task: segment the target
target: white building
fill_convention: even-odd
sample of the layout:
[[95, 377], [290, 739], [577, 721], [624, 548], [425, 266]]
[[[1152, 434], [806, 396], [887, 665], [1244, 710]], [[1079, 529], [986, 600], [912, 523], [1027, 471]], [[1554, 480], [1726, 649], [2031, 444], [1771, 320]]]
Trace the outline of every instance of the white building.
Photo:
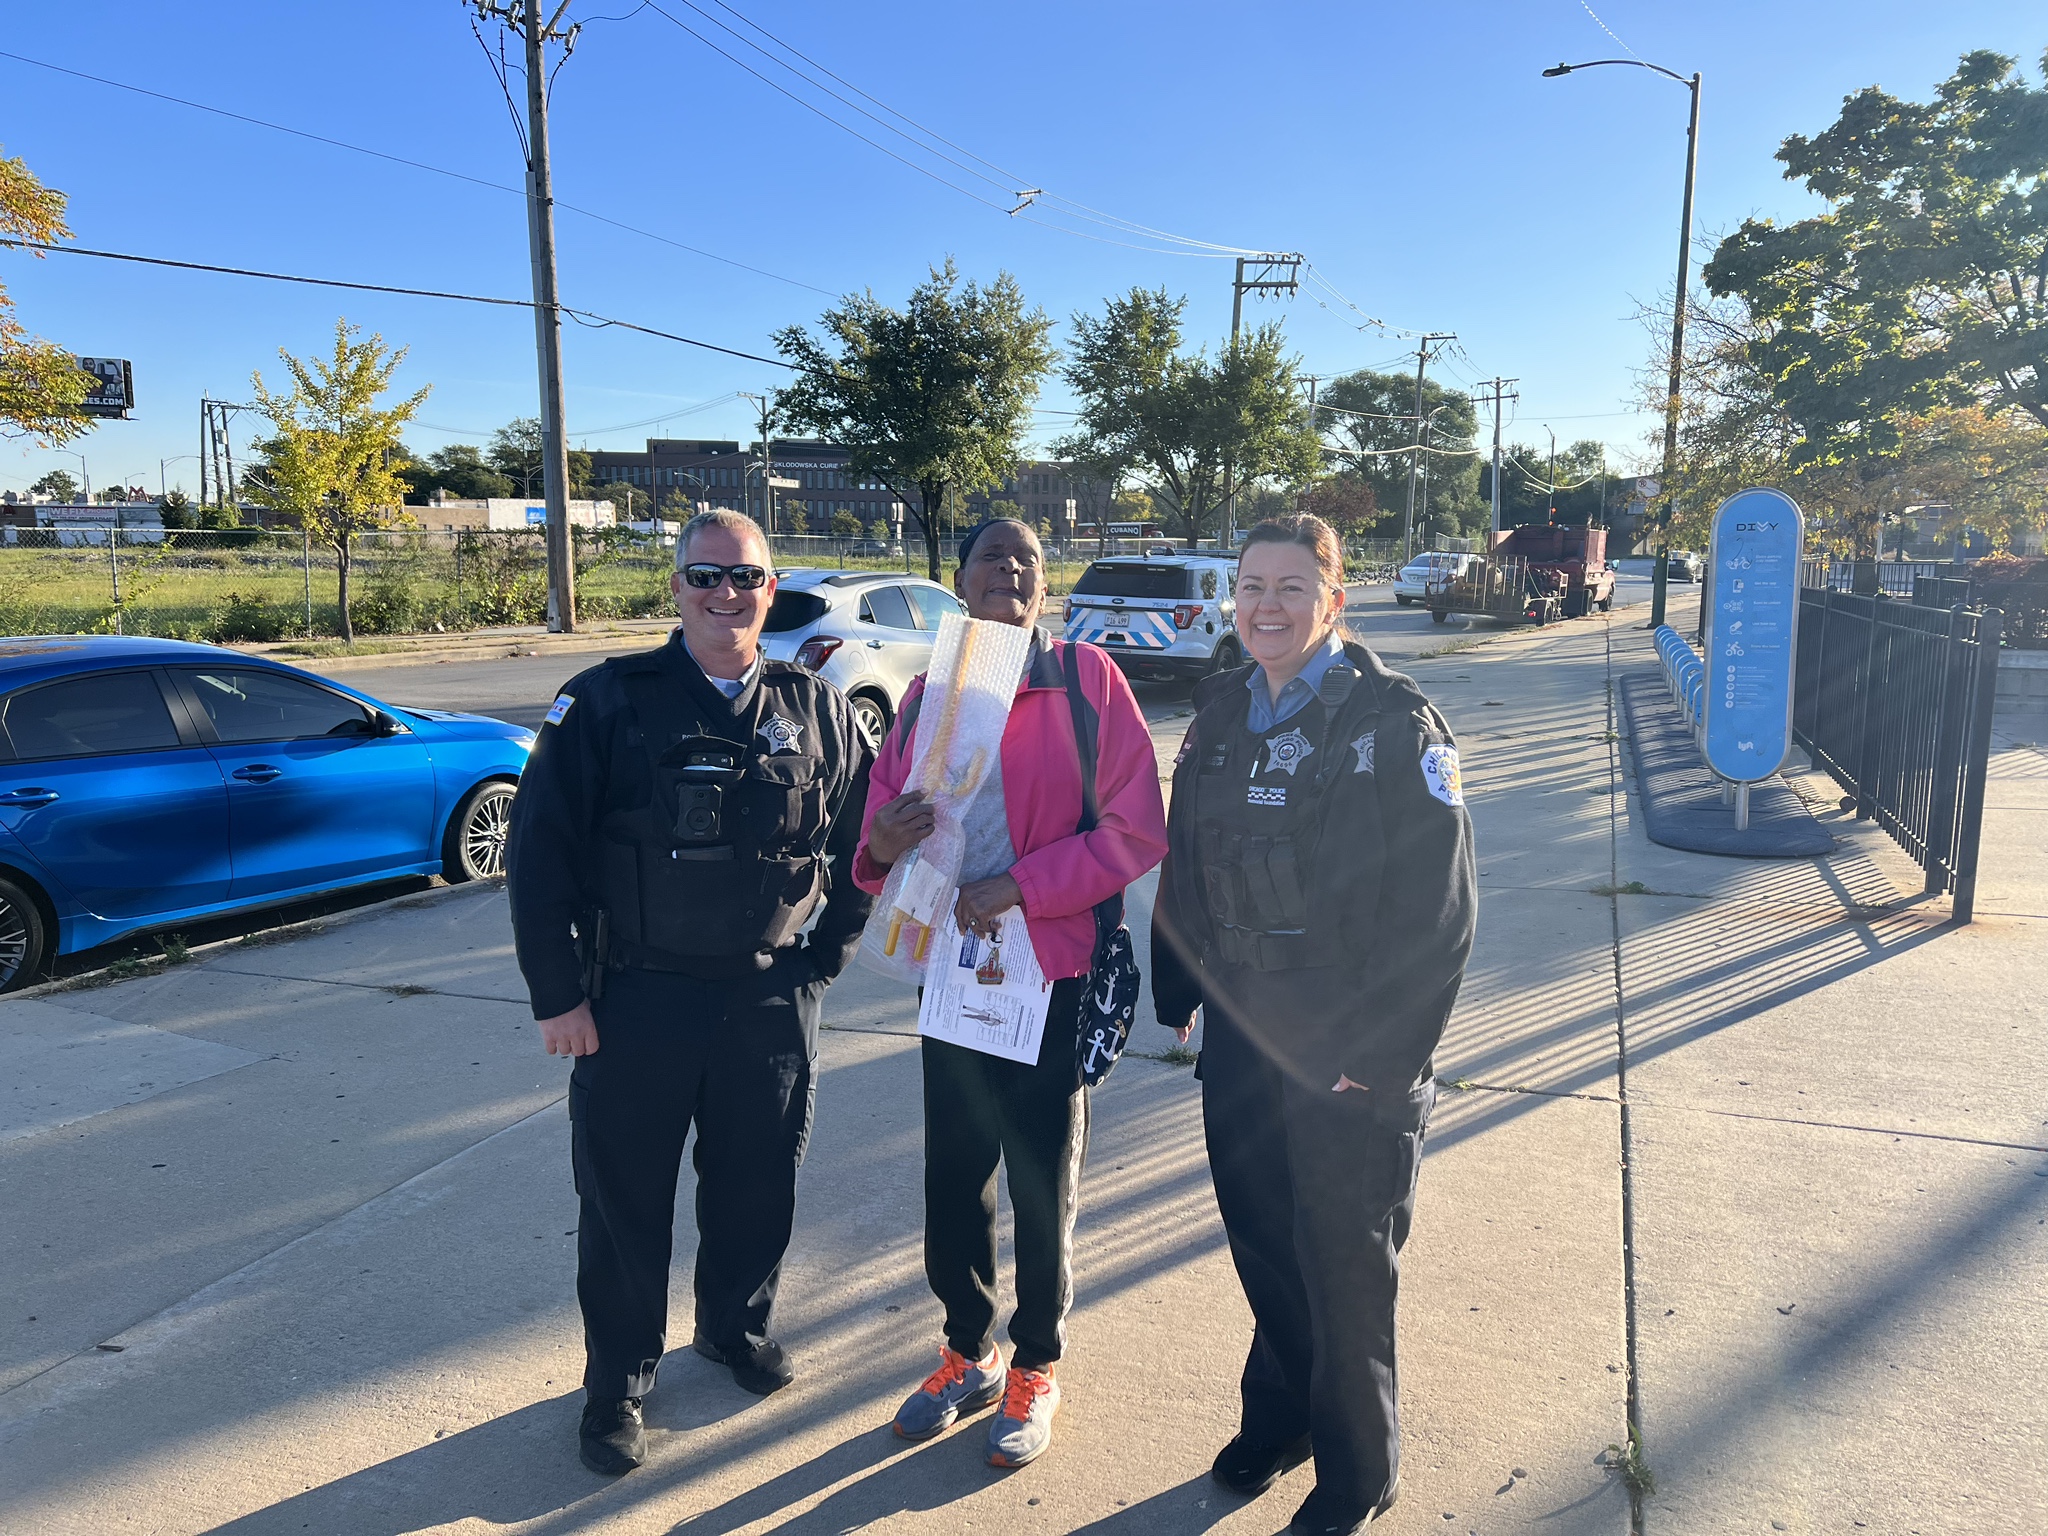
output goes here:
[[[404, 510], [424, 528], [431, 531], [458, 530], [516, 531], [545, 528], [547, 508], [538, 498], [459, 499], [438, 497], [426, 504], [408, 504]], [[570, 500], [567, 507], [571, 526], [588, 529], [613, 527], [616, 511], [610, 501]]]

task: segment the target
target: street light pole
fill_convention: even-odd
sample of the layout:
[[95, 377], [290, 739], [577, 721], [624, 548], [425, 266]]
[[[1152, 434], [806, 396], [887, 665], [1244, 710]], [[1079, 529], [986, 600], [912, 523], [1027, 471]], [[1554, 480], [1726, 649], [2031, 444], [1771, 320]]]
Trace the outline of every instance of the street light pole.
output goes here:
[[1575, 64], [1561, 64], [1541, 72], [1546, 79], [1560, 77], [1581, 69], [1617, 64], [1645, 68], [1685, 85], [1690, 91], [1690, 106], [1667, 396], [1665, 404], [1665, 431], [1662, 490], [1666, 500], [1665, 524], [1668, 528], [1674, 508], [1685, 328], [1691, 252], [1697, 144], [1702, 78], [1697, 70], [1689, 78], [1661, 66], [1634, 59], [1607, 59]]

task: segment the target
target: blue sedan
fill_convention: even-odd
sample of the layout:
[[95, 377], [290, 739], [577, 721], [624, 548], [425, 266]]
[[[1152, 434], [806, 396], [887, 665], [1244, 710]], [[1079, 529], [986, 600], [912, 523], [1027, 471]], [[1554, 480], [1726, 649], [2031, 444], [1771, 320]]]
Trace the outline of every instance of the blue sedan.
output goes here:
[[55, 957], [142, 932], [240, 909], [280, 904], [366, 882], [439, 873], [452, 882], [501, 875], [510, 804], [534, 738], [525, 728], [478, 716], [396, 708], [295, 668], [212, 646], [142, 638], [73, 636], [0, 639], [0, 992], [38, 980]]

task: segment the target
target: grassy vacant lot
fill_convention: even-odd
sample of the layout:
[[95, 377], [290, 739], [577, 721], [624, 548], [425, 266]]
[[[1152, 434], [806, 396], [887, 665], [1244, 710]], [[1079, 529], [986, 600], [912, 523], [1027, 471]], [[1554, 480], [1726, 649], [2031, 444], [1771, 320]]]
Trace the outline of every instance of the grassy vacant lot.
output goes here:
[[[123, 544], [111, 554], [104, 545], [36, 548], [0, 547], [0, 634], [112, 632], [115, 626], [114, 567], [118, 566], [122, 632], [220, 643], [338, 635], [336, 553], [291, 534], [248, 530], [178, 533], [162, 543]], [[545, 615], [545, 568], [542, 542], [536, 535], [417, 533], [365, 537], [356, 542], [351, 573], [351, 610], [358, 635], [399, 634], [542, 622]], [[671, 551], [642, 538], [578, 538], [578, 609], [586, 619], [645, 617], [668, 612]], [[805, 565], [848, 570], [903, 571], [903, 561], [841, 555], [826, 546], [779, 551], [778, 562], [787, 569]], [[1063, 597], [1088, 561], [1048, 556], [1048, 592]], [[922, 555], [912, 552], [911, 574], [923, 575]]]

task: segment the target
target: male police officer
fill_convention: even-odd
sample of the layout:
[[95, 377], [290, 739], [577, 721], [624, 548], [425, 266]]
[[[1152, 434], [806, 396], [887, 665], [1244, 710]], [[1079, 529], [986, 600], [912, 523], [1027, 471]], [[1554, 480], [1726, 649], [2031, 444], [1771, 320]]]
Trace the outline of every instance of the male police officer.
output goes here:
[[[547, 1052], [575, 1057], [569, 1092], [574, 1176], [581, 1203], [577, 1274], [587, 1351], [580, 1454], [592, 1470], [617, 1475], [641, 1464], [646, 1450], [640, 1400], [653, 1386], [665, 1339], [673, 1215], [682, 1148], [694, 1122], [699, 1242], [695, 1271], [695, 1348], [727, 1365], [740, 1385], [763, 1395], [789, 1383], [792, 1374], [767, 1326], [793, 1218], [796, 1173], [810, 1128], [821, 992], [851, 959], [872, 902], [850, 881], [871, 752], [842, 694], [804, 669], [764, 659], [757, 645], [777, 584], [760, 528], [735, 512], [704, 512], [682, 529], [672, 583], [682, 624], [660, 650], [611, 659], [567, 683], [548, 712], [515, 805], [507, 865], [517, 952]], [[807, 940], [798, 935], [827, 893], [830, 898]]]

